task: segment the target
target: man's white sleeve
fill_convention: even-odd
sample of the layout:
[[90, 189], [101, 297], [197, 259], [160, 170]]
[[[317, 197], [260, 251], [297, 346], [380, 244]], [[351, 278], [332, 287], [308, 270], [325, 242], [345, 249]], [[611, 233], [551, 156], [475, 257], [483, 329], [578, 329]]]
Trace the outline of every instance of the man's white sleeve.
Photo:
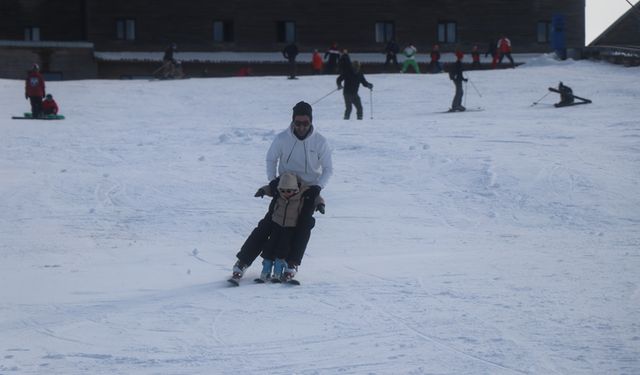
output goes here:
[[322, 173], [320, 177], [318, 182], [320, 187], [324, 189], [329, 179], [333, 173], [332, 161], [331, 150], [327, 143], [325, 143], [320, 156], [320, 163], [322, 167]]
[[279, 138], [277, 137], [272, 143], [267, 153], [266, 158], [266, 170], [268, 182], [274, 180], [277, 176], [277, 167], [279, 156]]

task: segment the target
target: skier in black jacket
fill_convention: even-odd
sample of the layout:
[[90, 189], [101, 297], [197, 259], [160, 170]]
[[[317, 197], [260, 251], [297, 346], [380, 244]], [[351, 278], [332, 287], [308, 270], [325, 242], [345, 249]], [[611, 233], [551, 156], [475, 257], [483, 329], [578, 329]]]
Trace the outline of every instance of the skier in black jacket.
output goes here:
[[293, 42], [288, 45], [283, 49], [282, 53], [285, 58], [289, 61], [290, 69], [290, 74], [289, 79], [296, 79], [296, 58], [299, 53], [298, 46]]
[[359, 61], [353, 61], [351, 69], [345, 69], [338, 77], [336, 81], [339, 90], [343, 88], [342, 82], [344, 81], [344, 90], [343, 92], [345, 104], [344, 120], [349, 119], [352, 110], [352, 106], [355, 105], [357, 112], [357, 119], [362, 121], [363, 115], [363, 109], [358, 92], [360, 84], [372, 90], [373, 85], [367, 81], [361, 71], [361, 67]]
[[462, 59], [464, 55], [461, 51], [457, 51], [456, 53], [457, 60], [454, 65], [453, 70], [449, 72], [450, 76], [450, 79], [454, 81], [455, 87], [455, 94], [450, 112], [461, 111], [465, 111], [466, 109], [462, 104], [463, 91], [462, 84], [463, 80], [465, 83], [467, 80], [463, 75]]

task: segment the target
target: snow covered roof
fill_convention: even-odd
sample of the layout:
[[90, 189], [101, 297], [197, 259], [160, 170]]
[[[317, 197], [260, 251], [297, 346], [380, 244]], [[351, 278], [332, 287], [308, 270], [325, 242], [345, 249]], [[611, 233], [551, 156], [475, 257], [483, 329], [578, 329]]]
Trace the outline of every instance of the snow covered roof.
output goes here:
[[6, 40], [0, 40], [0, 47], [24, 47], [47, 48], [93, 48], [94, 44], [89, 42], [69, 41], [28, 41]]

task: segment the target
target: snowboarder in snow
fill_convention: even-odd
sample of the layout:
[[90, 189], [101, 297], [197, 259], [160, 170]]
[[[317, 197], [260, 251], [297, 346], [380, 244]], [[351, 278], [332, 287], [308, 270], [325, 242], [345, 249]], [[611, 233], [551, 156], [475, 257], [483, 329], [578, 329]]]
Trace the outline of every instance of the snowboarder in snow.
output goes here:
[[39, 64], [34, 63], [31, 70], [28, 73], [25, 82], [25, 99], [30, 100], [32, 117], [35, 118], [42, 117], [42, 100], [45, 95], [45, 82], [40, 72]]
[[296, 58], [299, 52], [297, 45], [293, 41], [283, 49], [282, 54], [289, 62], [290, 72], [289, 79], [296, 79]]
[[463, 70], [462, 61], [464, 54], [460, 51], [456, 51], [456, 57], [457, 59], [451, 71], [449, 72], [450, 78], [454, 83], [455, 87], [455, 94], [450, 111], [451, 112], [460, 111], [464, 111], [467, 109], [462, 106], [462, 100], [463, 94], [462, 81], [466, 82], [467, 80], [463, 75]]
[[53, 98], [51, 94], [47, 94], [44, 101], [42, 103], [42, 109], [44, 114], [47, 115], [51, 115], [51, 114], [55, 115], [57, 114], [59, 109], [57, 104]]
[[440, 73], [442, 70], [442, 66], [440, 62], [441, 54], [439, 50], [439, 45], [438, 44], [434, 45], [430, 54], [429, 72], [434, 73]]
[[385, 69], [387, 69], [390, 63], [393, 63], [396, 70], [397, 72], [398, 66], [397, 55], [399, 51], [399, 47], [395, 40], [390, 40], [387, 44], [385, 48], [386, 57], [384, 65]]
[[413, 68], [416, 73], [420, 73], [419, 67], [417, 63], [415, 57], [416, 59], [417, 48], [412, 45], [409, 45], [404, 49], [403, 54], [404, 54], [406, 58], [403, 64], [402, 68], [401, 73], [405, 73], [409, 66]]
[[[303, 202], [295, 232], [292, 240], [291, 251], [286, 259], [288, 269], [295, 271], [300, 264], [310, 238], [311, 230], [315, 224], [313, 213], [322, 208], [314, 204], [322, 188], [324, 188], [333, 172], [331, 154], [331, 150], [326, 139], [316, 131], [312, 123], [312, 106], [302, 100], [293, 107], [292, 121], [288, 128], [276, 136], [267, 153], [266, 162], [267, 177], [272, 191], [276, 191], [279, 181], [276, 177], [276, 173], [283, 174], [289, 172], [298, 176], [302, 183], [310, 187], [302, 194]], [[241, 249], [237, 254], [238, 260], [233, 268], [233, 277], [237, 279], [241, 278], [245, 271], [259, 255], [263, 245], [271, 233], [271, 218], [276, 200], [272, 199], [268, 212], [246, 240]], [[255, 196], [260, 197], [265, 196], [259, 189]]]
[[344, 81], [344, 89], [343, 93], [345, 105], [344, 119], [349, 120], [353, 105], [356, 107], [358, 121], [363, 119], [363, 109], [358, 92], [360, 84], [370, 89], [374, 86], [366, 80], [363, 73], [361, 71], [361, 64], [357, 61], [353, 61], [351, 69], [344, 69], [347, 71], [338, 76], [336, 82], [339, 90], [343, 88], [342, 84]]
[[[289, 257], [298, 221], [304, 202], [304, 194], [310, 188], [298, 180], [297, 176], [291, 173], [285, 173], [280, 176], [276, 191], [272, 191], [270, 185], [263, 186], [259, 192], [265, 195], [274, 197], [275, 203], [271, 217], [271, 233], [263, 248], [262, 254], [263, 260], [263, 267], [260, 277], [261, 281], [290, 281], [295, 275], [296, 269], [288, 266], [286, 259]], [[319, 195], [314, 203], [321, 213], [324, 213], [324, 202]]]
[[334, 42], [330, 48], [325, 52], [324, 56], [325, 62], [326, 60], [325, 67], [325, 74], [335, 74], [338, 60], [340, 56], [340, 51], [338, 50], [337, 43]]

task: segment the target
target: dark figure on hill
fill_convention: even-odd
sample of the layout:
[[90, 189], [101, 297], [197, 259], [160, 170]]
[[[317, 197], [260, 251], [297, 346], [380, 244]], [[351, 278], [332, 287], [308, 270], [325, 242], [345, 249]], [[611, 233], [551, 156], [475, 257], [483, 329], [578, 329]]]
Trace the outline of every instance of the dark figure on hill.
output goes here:
[[467, 80], [463, 75], [462, 59], [464, 55], [461, 51], [457, 51], [456, 54], [457, 59], [454, 65], [452, 70], [449, 72], [450, 78], [454, 83], [455, 87], [455, 94], [450, 111], [451, 112], [460, 111], [464, 111], [467, 109], [462, 106], [463, 91], [462, 82], [466, 82]]
[[442, 66], [440, 62], [441, 54], [439, 50], [439, 45], [437, 44], [435, 45], [434, 45], [430, 54], [430, 59], [429, 68], [428, 68], [431, 73], [440, 73], [442, 70]]
[[338, 50], [337, 43], [334, 42], [330, 48], [325, 52], [324, 56], [325, 62], [326, 60], [325, 67], [325, 74], [336, 74], [337, 63], [340, 56], [340, 51]]
[[474, 45], [472, 49], [471, 55], [472, 57], [472, 67], [477, 68], [481, 66], [480, 59], [480, 53], [477, 45]]
[[396, 71], [399, 67], [399, 66], [397, 58], [397, 54], [399, 53], [399, 47], [395, 40], [390, 40], [387, 44], [385, 48], [386, 57], [384, 66], [386, 70], [391, 62], [392, 63], [394, 64], [394, 68]]
[[359, 61], [354, 61], [351, 69], [347, 69], [338, 77], [336, 81], [339, 90], [343, 88], [342, 84], [344, 81], [344, 89], [343, 93], [345, 105], [344, 119], [349, 120], [353, 105], [356, 107], [357, 117], [358, 121], [363, 119], [363, 109], [358, 92], [360, 84], [370, 89], [374, 86], [366, 80], [363, 73], [361, 71], [361, 67]]
[[553, 88], [549, 88], [550, 91], [560, 94], [560, 102], [553, 105], [556, 107], [563, 107], [582, 104], [588, 104], [592, 102], [591, 100], [580, 97], [573, 94], [573, 90], [569, 87], [560, 82], [557, 89]]
[[293, 42], [288, 45], [283, 49], [282, 53], [285, 58], [289, 61], [290, 72], [289, 79], [296, 79], [296, 58], [299, 52], [297, 45]]

